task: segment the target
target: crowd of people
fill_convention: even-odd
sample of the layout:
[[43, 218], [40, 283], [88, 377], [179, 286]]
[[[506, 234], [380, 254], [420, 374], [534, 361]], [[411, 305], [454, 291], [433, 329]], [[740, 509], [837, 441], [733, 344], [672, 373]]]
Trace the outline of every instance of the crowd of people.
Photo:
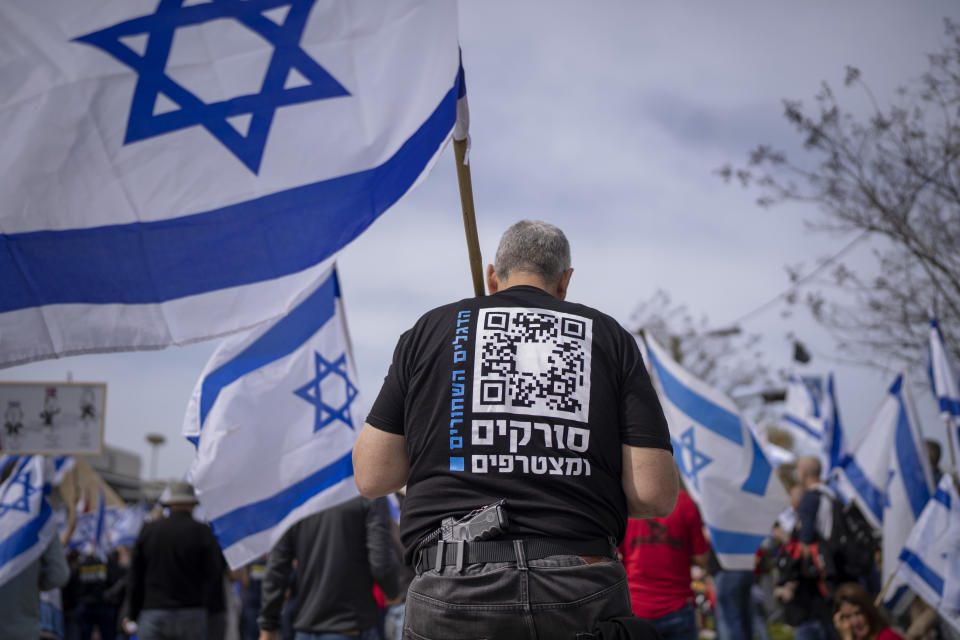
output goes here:
[[[25, 578], [44, 588], [62, 587], [63, 638], [88, 640], [96, 627], [101, 639], [200, 640], [238, 637], [262, 640], [360, 640], [463, 638], [606, 640], [625, 638], [692, 640], [707, 632], [722, 640], [768, 639], [768, 622], [778, 619], [793, 628], [797, 640], [889, 640], [903, 637], [892, 630], [872, 602], [880, 587], [873, 534], [856, 526], [855, 513], [840, 508], [835, 495], [822, 482], [819, 458], [799, 459], [790, 504], [756, 554], [756, 568], [731, 570], [714, 554], [698, 508], [680, 485], [667, 422], [634, 337], [606, 314], [565, 300], [572, 273], [569, 245], [561, 230], [543, 222], [521, 221], [508, 229], [486, 274], [489, 294], [432, 309], [398, 340], [392, 365], [353, 450], [353, 471], [361, 496], [302, 519], [284, 533], [267, 556], [234, 573], [228, 570], [210, 528], [191, 517], [196, 502], [191, 485], [176, 482], [163, 498], [167, 514], [144, 525], [129, 556], [71, 558], [70, 572], [56, 568], [58, 546]], [[905, 635], [908, 640], [936, 638], [936, 617], [920, 610]], [[401, 518], [394, 522], [385, 496], [399, 494]], [[691, 589], [692, 577], [706, 585], [707, 598]], [[842, 527], [846, 546], [834, 544]]]
[[[54, 640], [124, 639], [241, 640], [316, 640], [321, 639], [400, 640], [402, 633], [406, 590], [416, 571], [404, 564], [399, 530], [385, 499], [356, 498], [300, 521], [284, 534], [269, 554], [236, 571], [229, 570], [209, 527], [191, 517], [196, 501], [190, 484], [174, 482], [164, 495], [161, 513], [144, 526], [134, 548], [120, 547], [107, 556], [69, 551], [61, 568], [56, 543], [24, 578], [46, 589], [61, 584], [58, 599], [42, 593], [42, 638]], [[756, 571], [726, 571], [717, 560], [695, 503], [682, 488], [673, 511], [667, 517], [631, 520], [617, 552], [627, 574], [632, 612], [651, 625], [663, 640], [694, 640], [703, 634], [723, 640], [770, 640], [769, 623], [780, 622], [793, 628], [796, 640], [916, 640], [954, 637], [920, 601], [902, 622], [903, 636], [892, 629], [888, 617], [873, 604], [879, 585], [875, 564], [853, 576], [827, 566], [825, 544], [831, 537], [834, 496], [820, 480], [820, 460], [811, 457], [798, 460], [790, 507], [773, 526], [769, 540], [758, 550]], [[8, 619], [0, 637], [35, 638], [13, 619]]]
[[[796, 484], [790, 492], [791, 505], [772, 527], [771, 535], [758, 551], [754, 571], [724, 571], [712, 550], [696, 506], [682, 489], [674, 511], [666, 518], [631, 521], [619, 551], [629, 579], [633, 612], [651, 623], [665, 640], [694, 640], [704, 634], [724, 640], [748, 639], [771, 640], [770, 625], [777, 623], [792, 629], [796, 640], [913, 640], [957, 637], [947, 625], [940, 625], [934, 612], [919, 600], [898, 622], [903, 634], [896, 632], [888, 615], [873, 604], [881, 588], [875, 541], [857, 541], [870, 561], [859, 567], [849, 561], [838, 567], [831, 556], [832, 526], [836, 496], [821, 480], [820, 460], [815, 457], [800, 458], [796, 467]], [[700, 589], [692, 588], [691, 573]], [[938, 448], [930, 446], [933, 460]]]

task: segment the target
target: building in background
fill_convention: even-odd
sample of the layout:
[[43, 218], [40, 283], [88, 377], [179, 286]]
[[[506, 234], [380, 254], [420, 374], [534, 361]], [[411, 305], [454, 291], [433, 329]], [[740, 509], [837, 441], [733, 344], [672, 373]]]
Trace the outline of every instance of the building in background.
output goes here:
[[108, 445], [104, 445], [102, 454], [97, 456], [85, 456], [85, 459], [100, 476], [119, 496], [123, 501], [129, 504], [143, 501], [151, 497], [155, 499], [156, 495], [148, 496], [144, 482], [141, 478], [142, 465], [140, 456], [133, 452]]

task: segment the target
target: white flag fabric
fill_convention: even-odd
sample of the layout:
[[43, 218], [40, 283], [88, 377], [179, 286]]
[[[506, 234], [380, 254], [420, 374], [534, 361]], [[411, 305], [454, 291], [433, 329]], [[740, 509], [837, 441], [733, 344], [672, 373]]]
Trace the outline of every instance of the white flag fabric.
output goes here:
[[930, 371], [934, 394], [937, 398], [941, 415], [949, 426], [954, 453], [950, 459], [960, 461], [960, 378], [957, 374], [957, 370], [952, 364], [945, 348], [941, 331], [935, 318], [931, 318], [930, 326]]
[[684, 478], [687, 490], [697, 503], [710, 534], [711, 543], [721, 565], [726, 569], [753, 570], [755, 554], [788, 502], [786, 493], [764, 453], [731, 399], [694, 377], [671, 359], [661, 346], [647, 335], [644, 356], [649, 364], [666, 415], [677, 465]]
[[937, 610], [938, 614], [960, 633], [960, 501], [953, 478], [949, 474], [945, 474], [932, 498], [924, 509], [912, 530], [899, 556], [898, 579], [902, 579], [916, 594]]
[[796, 453], [769, 442], [765, 428], [761, 427], [751, 420], [744, 419], [753, 436], [759, 444], [769, 462], [775, 467], [781, 466], [787, 464], [794, 464], [797, 460]]
[[790, 433], [794, 441], [794, 449], [804, 455], [819, 455], [821, 451], [824, 425], [822, 411], [824, 397], [823, 378], [813, 376], [790, 376], [787, 384], [784, 411], [781, 422], [782, 427]]
[[197, 453], [189, 474], [205, 514], [231, 568], [236, 568], [268, 552], [287, 528], [298, 520], [357, 495], [351, 460], [352, 447], [364, 417], [359, 415], [357, 383], [335, 268], [330, 270], [301, 298], [289, 314], [270, 326], [225, 340], [212, 357], [195, 388], [185, 417], [184, 434], [197, 445]]
[[0, 486], [0, 584], [4, 584], [17, 575], [38, 558], [57, 534], [57, 524], [47, 497], [52, 488], [51, 481], [58, 474], [53, 459], [36, 456], [22, 456], [0, 455], [0, 474], [9, 468], [9, 476]]
[[156, 348], [227, 334], [282, 316], [324, 268], [318, 265], [362, 232], [426, 174], [454, 127], [460, 90], [456, 3], [448, 0], [216, 0], [129, 0], [123, 1], [4, 0], [0, 5], [0, 260], [0, 366], [75, 353]]
[[882, 533], [884, 580], [896, 569], [897, 559], [905, 541], [932, 494], [933, 481], [924, 443], [909, 395], [904, 375], [900, 375], [893, 382], [873, 419], [858, 435], [858, 440], [842, 463], [837, 476], [837, 485], [840, 492], [855, 501], [868, 522]]

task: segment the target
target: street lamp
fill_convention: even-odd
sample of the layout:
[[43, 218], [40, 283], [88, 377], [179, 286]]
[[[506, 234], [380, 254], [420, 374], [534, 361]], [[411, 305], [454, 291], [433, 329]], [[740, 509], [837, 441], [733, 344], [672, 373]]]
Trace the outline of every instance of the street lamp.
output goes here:
[[164, 435], [157, 433], [151, 433], [146, 435], [146, 439], [151, 447], [151, 468], [150, 475], [152, 480], [156, 480], [158, 448], [166, 442], [166, 439]]

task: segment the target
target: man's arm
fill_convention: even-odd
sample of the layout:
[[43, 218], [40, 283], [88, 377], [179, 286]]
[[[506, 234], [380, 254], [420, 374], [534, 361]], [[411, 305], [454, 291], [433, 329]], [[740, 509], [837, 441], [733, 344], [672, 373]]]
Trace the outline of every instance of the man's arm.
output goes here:
[[355, 482], [361, 494], [368, 498], [377, 498], [398, 490], [407, 483], [409, 469], [404, 436], [383, 431], [367, 423], [362, 428], [353, 449], [353, 463]]
[[378, 584], [388, 600], [396, 597], [399, 593], [399, 562], [394, 548], [388, 504], [386, 498], [377, 498], [370, 503], [366, 519], [366, 542], [368, 563], [373, 580]]
[[626, 497], [628, 517], [639, 519], [655, 517], [666, 517], [671, 513], [676, 503], [678, 491], [678, 479], [675, 463], [671, 452], [663, 449], [622, 445], [622, 487]]
[[295, 525], [283, 535], [270, 552], [261, 587], [261, 605], [257, 623], [261, 631], [261, 638], [270, 637], [270, 633], [279, 630], [281, 625], [281, 613], [284, 600], [285, 591], [292, 568], [292, 564], [295, 554], [295, 540], [298, 527]]
[[45, 591], [61, 587], [69, 581], [70, 573], [59, 538], [55, 536], [50, 542], [42, 555], [40, 560], [39, 587], [41, 591]]

